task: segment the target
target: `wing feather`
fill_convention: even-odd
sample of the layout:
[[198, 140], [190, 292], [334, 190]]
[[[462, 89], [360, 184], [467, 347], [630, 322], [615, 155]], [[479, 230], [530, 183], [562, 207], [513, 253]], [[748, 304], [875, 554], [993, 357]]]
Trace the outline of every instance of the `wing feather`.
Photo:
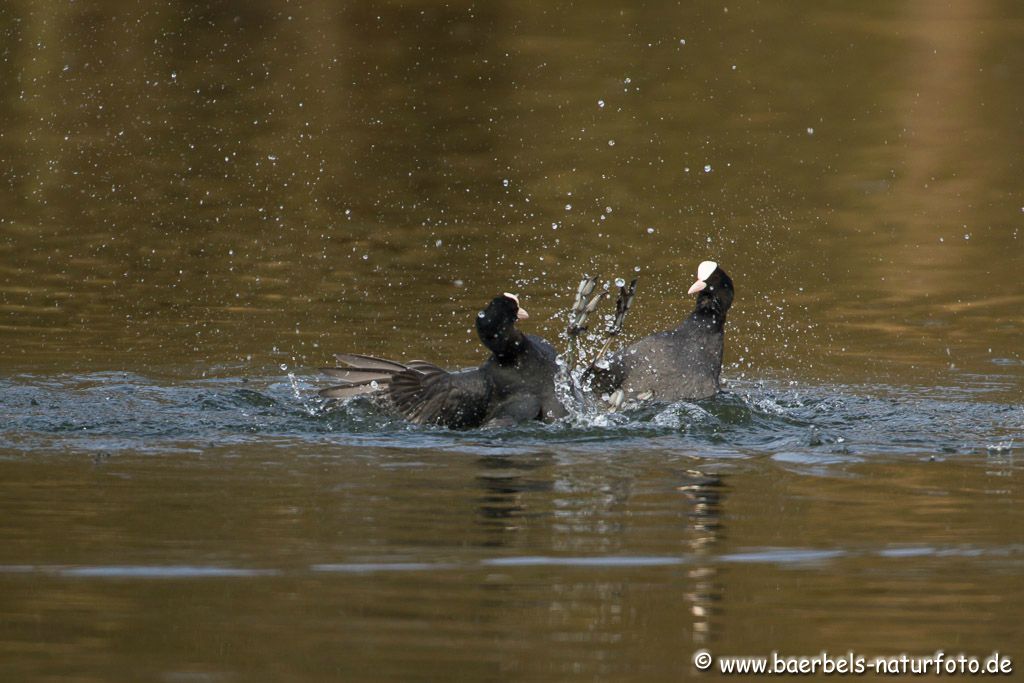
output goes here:
[[452, 428], [469, 428], [479, 426], [486, 416], [491, 389], [484, 375], [478, 369], [451, 373], [427, 363], [421, 363], [402, 372], [395, 374], [388, 388], [388, 394], [396, 408], [409, 420], [416, 423], [441, 425]]
[[388, 387], [394, 375], [407, 369], [405, 365], [397, 362], [359, 354], [336, 354], [336, 360], [346, 367], [329, 367], [321, 368], [321, 372], [341, 382], [320, 391], [321, 397], [342, 399], [360, 395], [374, 393]]
[[388, 384], [383, 384], [376, 386], [368, 384], [360, 385], [340, 385], [326, 388], [320, 391], [319, 395], [324, 398], [343, 399], [377, 392], [387, 388]]
[[320, 369], [322, 373], [334, 378], [342, 380], [348, 383], [366, 383], [374, 381], [388, 381], [395, 373], [391, 371], [357, 368], [347, 368], [325, 367]]
[[406, 366], [399, 362], [383, 359], [361, 354], [336, 354], [335, 357], [338, 362], [344, 365], [355, 368], [364, 369], [372, 369], [399, 372], [407, 368]]

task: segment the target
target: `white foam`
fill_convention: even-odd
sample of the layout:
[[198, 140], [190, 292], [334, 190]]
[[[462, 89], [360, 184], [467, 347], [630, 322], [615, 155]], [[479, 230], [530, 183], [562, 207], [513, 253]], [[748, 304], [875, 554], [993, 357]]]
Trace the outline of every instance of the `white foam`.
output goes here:
[[699, 266], [697, 270], [697, 278], [701, 281], [706, 281], [718, 267], [717, 263], [713, 261], [704, 261]]

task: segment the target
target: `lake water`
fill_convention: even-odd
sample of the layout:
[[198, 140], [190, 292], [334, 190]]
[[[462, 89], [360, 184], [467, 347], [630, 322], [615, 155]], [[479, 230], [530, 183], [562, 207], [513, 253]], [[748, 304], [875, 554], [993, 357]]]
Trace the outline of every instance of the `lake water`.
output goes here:
[[[694, 678], [693, 653], [752, 655], [1003, 653], [1024, 667], [1024, 466], [1024, 87], [1024, 8], [1013, 2], [713, 4], [310, 2], [75, 4], [14, 1], [0, 8], [0, 679], [13, 681], [548, 680], [656, 681]], [[685, 293], [699, 261], [712, 258], [728, 270], [738, 289], [727, 327], [724, 394], [705, 402], [633, 407], [618, 415], [578, 415], [560, 424], [459, 432], [411, 427], [363, 398], [338, 406], [318, 399], [319, 370], [339, 350], [470, 367], [485, 357], [472, 329], [475, 312], [499, 291], [517, 291], [532, 317], [523, 326], [563, 347], [564, 314], [581, 273], [641, 279], [626, 338], [673, 326], [692, 307]]]

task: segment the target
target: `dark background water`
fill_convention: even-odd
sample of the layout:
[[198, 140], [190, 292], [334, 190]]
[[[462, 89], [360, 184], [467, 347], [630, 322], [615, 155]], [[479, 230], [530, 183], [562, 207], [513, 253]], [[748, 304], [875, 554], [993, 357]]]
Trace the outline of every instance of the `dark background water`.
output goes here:
[[[1017, 2], [574, 3], [9, 2], [0, 6], [0, 672], [8, 680], [674, 679], [689, 677], [695, 648], [723, 654], [958, 652], [1023, 656], [1018, 615], [1024, 610], [1020, 444], [1024, 436], [1024, 236], [1024, 11]], [[316, 369], [344, 350], [463, 366], [481, 362], [472, 316], [497, 291], [518, 291], [532, 316], [527, 328], [555, 340], [580, 273], [642, 278], [626, 335], [642, 335], [682, 318], [697, 263], [717, 259], [737, 281], [726, 346], [727, 395], [697, 405], [655, 406], [558, 425], [463, 433], [413, 429], [362, 401], [338, 408], [316, 400]]]

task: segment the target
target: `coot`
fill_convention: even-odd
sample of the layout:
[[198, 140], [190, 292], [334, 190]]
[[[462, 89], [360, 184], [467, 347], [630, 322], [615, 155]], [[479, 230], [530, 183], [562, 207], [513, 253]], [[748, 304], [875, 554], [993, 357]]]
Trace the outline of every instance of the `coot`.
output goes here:
[[688, 295], [697, 294], [696, 304], [692, 313], [676, 328], [651, 335], [612, 355], [607, 361], [591, 367], [587, 371], [593, 390], [609, 395], [622, 389], [623, 398], [651, 398], [665, 401], [707, 398], [715, 395], [719, 389], [723, 353], [726, 316], [734, 297], [733, 283], [724, 270], [714, 261], [704, 261], [698, 267], [697, 280], [688, 290]]
[[330, 398], [344, 398], [360, 394], [381, 392], [399, 413], [412, 422], [462, 429], [491, 425], [504, 425], [531, 420], [553, 420], [566, 414], [555, 392], [555, 376], [558, 370], [555, 349], [541, 337], [525, 334], [516, 327], [516, 322], [528, 317], [515, 295], [506, 293], [496, 297], [477, 315], [476, 327], [479, 338], [491, 352], [490, 358], [479, 368], [451, 372], [425, 361], [396, 362], [357, 354], [340, 354], [335, 357], [346, 367], [324, 368], [324, 372], [343, 381], [338, 385], [322, 390], [320, 395]]

